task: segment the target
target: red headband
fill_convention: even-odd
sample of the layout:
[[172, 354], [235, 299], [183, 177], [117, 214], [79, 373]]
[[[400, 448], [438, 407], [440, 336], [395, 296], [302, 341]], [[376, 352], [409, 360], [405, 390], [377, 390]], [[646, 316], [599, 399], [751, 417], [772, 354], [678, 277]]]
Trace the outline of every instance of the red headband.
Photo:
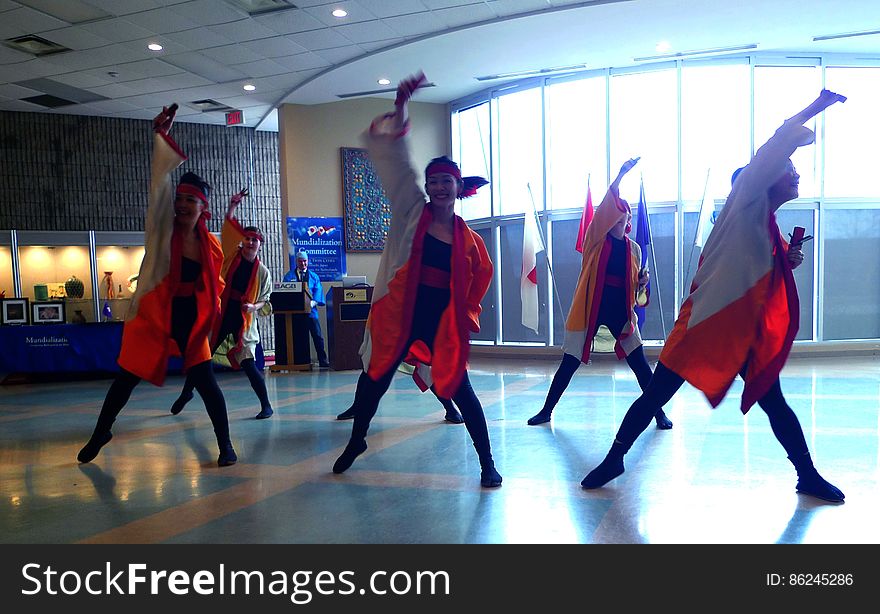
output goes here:
[[251, 230], [247, 230], [243, 232], [244, 237], [252, 238], [257, 239], [264, 243], [265, 243], [264, 237], [261, 233]]
[[191, 184], [186, 183], [182, 183], [177, 185], [176, 192], [178, 194], [184, 194], [193, 195], [201, 199], [207, 205], [209, 201], [206, 195], [197, 187]]
[[455, 165], [447, 162], [437, 162], [429, 165], [426, 170], [426, 177], [434, 174], [445, 173], [453, 176], [460, 182], [462, 179], [461, 172]]

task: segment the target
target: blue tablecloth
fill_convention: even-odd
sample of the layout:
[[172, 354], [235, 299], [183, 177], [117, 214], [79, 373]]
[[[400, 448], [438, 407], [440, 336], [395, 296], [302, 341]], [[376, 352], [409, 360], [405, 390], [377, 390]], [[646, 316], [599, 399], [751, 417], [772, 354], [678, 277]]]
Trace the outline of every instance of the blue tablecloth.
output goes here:
[[[121, 322], [20, 326], [0, 326], [0, 372], [15, 373], [41, 373], [87, 371], [118, 371], [117, 358], [120, 350], [123, 326]], [[181, 368], [181, 358], [177, 357], [169, 359], [169, 372], [179, 372]], [[264, 367], [262, 348], [258, 343], [255, 362], [258, 370]]]
[[120, 350], [123, 326], [122, 322], [20, 326], [0, 326], [0, 371], [34, 373], [78, 371], [118, 371], [117, 358]]

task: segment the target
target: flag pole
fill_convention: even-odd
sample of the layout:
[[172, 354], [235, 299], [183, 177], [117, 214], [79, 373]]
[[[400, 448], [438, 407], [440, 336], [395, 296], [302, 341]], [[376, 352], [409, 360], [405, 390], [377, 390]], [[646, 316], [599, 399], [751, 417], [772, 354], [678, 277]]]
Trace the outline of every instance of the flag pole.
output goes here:
[[[689, 257], [687, 272], [684, 280], [686, 283], [689, 278], [692, 264], [693, 253], [696, 246], [697, 238], [700, 231], [700, 221], [703, 205], [705, 202], [711, 168], [708, 168], [706, 179], [704, 186], [703, 196], [700, 202], [700, 208], [699, 213]], [[689, 286], [684, 288], [683, 289], [682, 301], [689, 293]]]
[[552, 269], [550, 262], [550, 255], [547, 249], [547, 246], [538, 214], [530, 183], [527, 181], [527, 186], [532, 206], [532, 212], [535, 219], [538, 232], [545, 256], [545, 260], [557, 299], [553, 302], [559, 307], [560, 315], [565, 316], [559, 303], [560, 295]]
[[[661, 290], [659, 286], [659, 276], [654, 280], [654, 285], [656, 289], [657, 299], [661, 323], [661, 328], [664, 341], [667, 336], [661, 294]], [[652, 271], [657, 271], [655, 251], [653, 247], [653, 234], [651, 230], [650, 219], [647, 211], [648, 205], [645, 197], [645, 210], [648, 233], [652, 240], [650, 245], [651, 263]], [[641, 196], [644, 199], [643, 176], [640, 172]]]

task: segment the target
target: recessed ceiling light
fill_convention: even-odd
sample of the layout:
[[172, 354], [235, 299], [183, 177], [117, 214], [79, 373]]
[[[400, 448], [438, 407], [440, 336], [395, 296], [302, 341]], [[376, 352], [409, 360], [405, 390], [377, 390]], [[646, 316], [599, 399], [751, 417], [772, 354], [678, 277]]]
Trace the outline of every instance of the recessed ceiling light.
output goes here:
[[163, 46], [157, 43], [150, 43], [149, 45], [148, 43], [148, 48], [152, 51], [161, 51], [163, 48]]
[[376, 82], [380, 85], [385, 86], [392, 84], [390, 80], [386, 78], [381, 78]]
[[672, 48], [671, 44], [668, 41], [662, 40], [656, 44], [655, 50], [659, 53], [664, 53], [668, 51]]
[[347, 11], [346, 11], [342, 9], [336, 9], [332, 11], [332, 15], [335, 17], [340, 18], [345, 17], [348, 15]]
[[256, 86], [252, 84], [248, 83], [243, 86], [243, 89], [246, 91], [254, 91], [256, 90]]

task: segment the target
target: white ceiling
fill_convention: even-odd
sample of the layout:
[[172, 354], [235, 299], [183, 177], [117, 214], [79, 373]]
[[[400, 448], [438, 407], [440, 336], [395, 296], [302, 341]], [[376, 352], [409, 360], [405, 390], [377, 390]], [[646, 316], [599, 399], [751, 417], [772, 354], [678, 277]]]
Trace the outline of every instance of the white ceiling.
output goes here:
[[[857, 57], [880, 58], [880, 33], [815, 42], [814, 37], [880, 30], [880, 0], [600, 0], [591, 2], [549, 0], [291, 0], [296, 8], [251, 17], [231, 0], [0, 0], [0, 40], [33, 34], [69, 47], [71, 51], [40, 57], [0, 46], [0, 110], [60, 113], [148, 119], [173, 100], [180, 104], [179, 121], [225, 124], [224, 113], [202, 112], [186, 103], [207, 98], [244, 111], [245, 125], [276, 130], [275, 108], [281, 103], [316, 104], [340, 100], [339, 95], [382, 90], [376, 79], [389, 77], [392, 91], [399, 79], [422, 69], [435, 86], [419, 92], [417, 100], [445, 103], [505, 81], [477, 81], [476, 76], [583, 64], [586, 68], [625, 67], [646, 63], [633, 58], [659, 55], [655, 45], [661, 40], [669, 41], [673, 53], [757, 44], [757, 52], [848, 53]], [[48, 92], [72, 100], [101, 96], [99, 100], [50, 109], [22, 99]], [[349, 12], [340, 20], [329, 13], [339, 7]], [[159, 53], [146, 49], [151, 41], [165, 46]], [[254, 83], [256, 92], [244, 92], [244, 83]]]

